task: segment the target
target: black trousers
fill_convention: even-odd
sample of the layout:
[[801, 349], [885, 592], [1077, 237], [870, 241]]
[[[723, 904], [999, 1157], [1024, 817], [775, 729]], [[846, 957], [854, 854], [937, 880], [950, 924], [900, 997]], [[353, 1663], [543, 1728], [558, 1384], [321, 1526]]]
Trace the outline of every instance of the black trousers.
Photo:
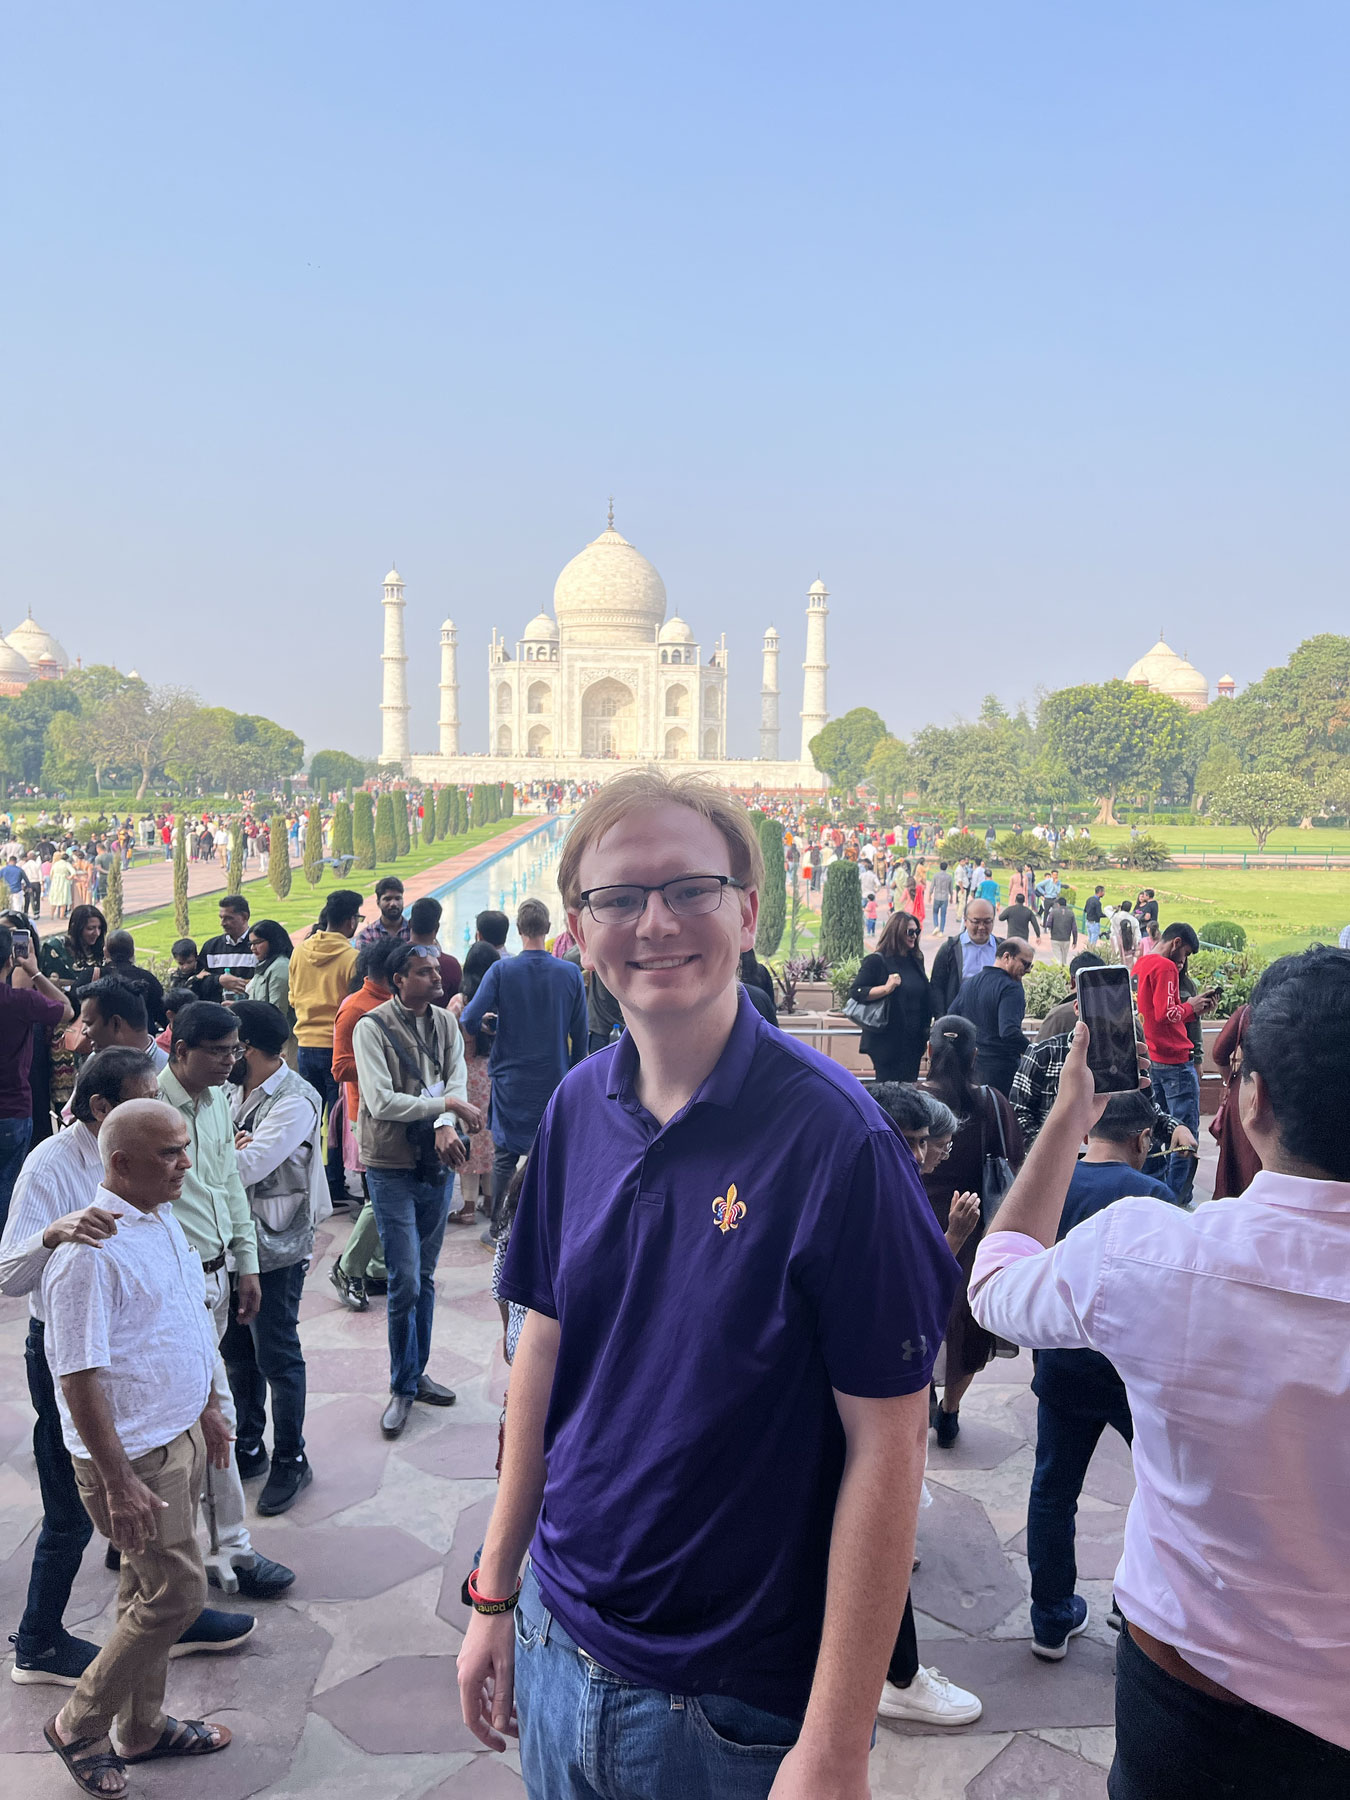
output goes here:
[[1181, 1682], [1154, 1664], [1122, 1629], [1116, 1660], [1116, 1753], [1108, 1779], [1108, 1800], [1332, 1800], [1350, 1794], [1350, 1752], [1258, 1708], [1222, 1702]]
[[919, 1665], [916, 1629], [911, 1595], [907, 1593], [905, 1607], [896, 1642], [887, 1672], [887, 1680], [898, 1687], [908, 1687], [918, 1673]]

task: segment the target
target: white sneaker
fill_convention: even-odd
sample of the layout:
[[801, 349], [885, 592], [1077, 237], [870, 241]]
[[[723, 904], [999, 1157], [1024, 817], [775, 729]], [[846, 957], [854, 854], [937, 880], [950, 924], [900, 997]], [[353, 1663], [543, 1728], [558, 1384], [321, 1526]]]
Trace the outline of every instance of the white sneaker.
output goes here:
[[971, 1692], [962, 1689], [941, 1675], [937, 1669], [920, 1667], [909, 1688], [900, 1688], [888, 1681], [884, 1684], [878, 1712], [881, 1717], [944, 1726], [957, 1726], [975, 1722], [983, 1711], [981, 1700]]

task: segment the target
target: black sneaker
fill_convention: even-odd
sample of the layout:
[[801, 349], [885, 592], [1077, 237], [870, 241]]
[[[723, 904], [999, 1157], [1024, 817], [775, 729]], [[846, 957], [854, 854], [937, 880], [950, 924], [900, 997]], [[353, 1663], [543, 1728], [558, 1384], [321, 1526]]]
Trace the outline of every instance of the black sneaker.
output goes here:
[[937, 1415], [936, 1428], [936, 1443], [939, 1448], [951, 1448], [960, 1432], [959, 1413], [949, 1412], [940, 1408]]
[[236, 1443], [235, 1450], [236, 1463], [241, 1480], [255, 1479], [265, 1475], [269, 1467], [268, 1453], [263, 1445], [249, 1446]]
[[254, 1632], [256, 1621], [252, 1615], [205, 1608], [171, 1648], [168, 1654], [172, 1660], [190, 1655], [228, 1652], [242, 1645]]
[[239, 1594], [246, 1598], [258, 1600], [274, 1598], [289, 1588], [295, 1580], [294, 1571], [255, 1553], [255, 1561], [251, 1567], [235, 1566]]
[[257, 1502], [257, 1512], [263, 1516], [273, 1516], [286, 1512], [312, 1480], [312, 1470], [304, 1454], [294, 1459], [273, 1459], [270, 1476]]
[[1045, 1661], [1063, 1660], [1066, 1655], [1069, 1640], [1084, 1631], [1089, 1621], [1089, 1609], [1087, 1601], [1081, 1596], [1075, 1595], [1072, 1600], [1072, 1623], [1066, 1627], [1058, 1629], [1052, 1638], [1034, 1637], [1032, 1645], [1033, 1655]]
[[334, 1286], [343, 1305], [354, 1311], [361, 1312], [368, 1310], [368, 1300], [364, 1282], [348, 1277], [336, 1261], [330, 1272], [330, 1282]]
[[15, 1647], [15, 1661], [11, 1673], [12, 1682], [22, 1685], [51, 1685], [74, 1687], [101, 1649], [98, 1645], [63, 1632], [59, 1643], [40, 1654], [33, 1655], [18, 1651], [17, 1635], [12, 1634], [9, 1640]]
[[104, 1557], [104, 1567], [111, 1572], [119, 1572], [121, 1567], [121, 1553], [111, 1542], [106, 1549]]

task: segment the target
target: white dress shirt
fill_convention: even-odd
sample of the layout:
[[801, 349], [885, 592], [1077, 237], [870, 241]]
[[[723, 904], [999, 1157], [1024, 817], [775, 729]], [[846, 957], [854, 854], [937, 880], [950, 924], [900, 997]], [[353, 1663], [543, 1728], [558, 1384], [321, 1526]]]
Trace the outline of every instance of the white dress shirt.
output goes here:
[[28, 1295], [30, 1316], [42, 1321], [40, 1286], [44, 1271], [54, 1252], [45, 1247], [42, 1234], [59, 1218], [93, 1205], [103, 1176], [96, 1135], [81, 1121], [36, 1145], [23, 1163], [14, 1188], [8, 1219], [0, 1243], [0, 1293], [10, 1296]]
[[1241, 1197], [1203, 1205], [1193, 1215], [1144, 1198], [1119, 1200], [1047, 1249], [1020, 1233], [992, 1231], [978, 1247], [970, 1288], [972, 1313], [983, 1328], [1027, 1347], [1095, 1348], [1109, 1358], [1125, 1382], [1134, 1424], [1133, 1459], [1137, 1484], [1114, 1588], [1125, 1615], [1229, 1691], [1325, 1740], [1350, 1749], [1350, 1185], [1261, 1172]]
[[167, 1204], [144, 1214], [101, 1187], [94, 1202], [118, 1216], [117, 1234], [97, 1246], [66, 1244], [54, 1251], [43, 1280], [47, 1359], [53, 1375], [65, 1446], [73, 1457], [90, 1460], [72, 1420], [59, 1377], [88, 1369], [98, 1370], [116, 1432], [129, 1461], [171, 1442], [199, 1419], [211, 1390], [218, 1348], [201, 1265]]

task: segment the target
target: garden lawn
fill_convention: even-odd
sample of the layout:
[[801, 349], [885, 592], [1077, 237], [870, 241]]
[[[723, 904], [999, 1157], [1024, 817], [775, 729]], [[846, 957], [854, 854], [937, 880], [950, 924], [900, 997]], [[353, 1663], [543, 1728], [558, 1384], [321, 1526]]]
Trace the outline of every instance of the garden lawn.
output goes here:
[[[292, 866], [292, 888], [285, 900], [279, 899], [266, 878], [246, 879], [242, 892], [249, 901], [252, 919], [271, 918], [292, 933], [315, 922], [326, 895], [338, 886], [370, 894], [379, 878], [394, 874], [406, 882], [424, 870], [519, 826], [524, 815], [518, 815], [429, 845], [423, 842], [406, 856], [371, 870], [352, 869], [340, 882], [326, 866], [321, 883], [311, 888], [298, 862]], [[133, 933], [141, 959], [153, 954], [167, 958], [173, 941], [180, 935], [174, 924], [173, 904], [126, 917], [125, 927]], [[218, 903], [224, 889], [191, 901], [189, 934], [199, 944], [218, 931]], [[373, 906], [368, 909], [368, 917], [374, 917]]]
[[[1151, 827], [1144, 821], [1138, 821], [1140, 834], [1156, 838], [1167, 845], [1173, 854], [1216, 853], [1239, 855], [1257, 853], [1256, 836], [1241, 827], [1212, 825], [1190, 826], [1174, 825], [1161, 822]], [[1262, 854], [1291, 853], [1321, 856], [1331, 855], [1350, 856], [1350, 830], [1282, 827], [1271, 833]], [[1130, 835], [1130, 826], [1111, 827], [1094, 825], [1090, 827], [1093, 842], [1107, 849], [1126, 843]]]

